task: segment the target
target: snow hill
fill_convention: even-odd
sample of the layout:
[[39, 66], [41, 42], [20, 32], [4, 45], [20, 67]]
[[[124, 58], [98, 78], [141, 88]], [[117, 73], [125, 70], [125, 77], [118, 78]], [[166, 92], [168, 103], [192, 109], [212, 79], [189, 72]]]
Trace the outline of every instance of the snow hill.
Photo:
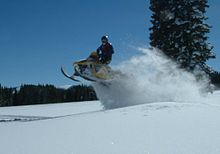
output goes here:
[[[0, 134], [1, 138], [0, 143], [1, 146], [0, 151], [1, 154], [77, 154], [152, 154], [220, 154], [220, 104], [198, 103], [159, 102], [155, 103], [145, 104], [127, 107], [109, 110], [102, 110], [102, 104], [97, 101], [93, 102], [71, 103], [62, 104], [9, 107], [0, 108]], [[216, 99], [220, 100], [220, 92], [216, 92], [212, 95]]]

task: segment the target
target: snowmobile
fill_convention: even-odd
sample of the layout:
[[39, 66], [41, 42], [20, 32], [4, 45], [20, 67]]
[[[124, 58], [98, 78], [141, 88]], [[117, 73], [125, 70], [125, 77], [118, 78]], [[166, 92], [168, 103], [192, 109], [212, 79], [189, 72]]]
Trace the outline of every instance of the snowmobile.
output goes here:
[[73, 63], [73, 65], [75, 72], [74, 71], [73, 75], [69, 75], [65, 69], [63, 68], [65, 67], [61, 67], [61, 71], [63, 75], [72, 80], [77, 82], [81, 82], [80, 81], [77, 77], [80, 77], [86, 80], [94, 82], [105, 82], [110, 80], [113, 79], [114, 75], [114, 74], [111, 68], [107, 65], [103, 64], [97, 60], [91, 59], [91, 57], [88, 58], [84, 60], [81, 60]]

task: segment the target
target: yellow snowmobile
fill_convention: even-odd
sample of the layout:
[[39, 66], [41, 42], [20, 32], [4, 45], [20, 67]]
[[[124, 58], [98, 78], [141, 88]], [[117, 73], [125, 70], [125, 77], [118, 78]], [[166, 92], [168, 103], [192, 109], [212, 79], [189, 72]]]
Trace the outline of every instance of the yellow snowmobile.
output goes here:
[[63, 74], [65, 76], [70, 79], [75, 81], [79, 81], [80, 80], [76, 79], [77, 76], [89, 81], [100, 82], [107, 81], [113, 79], [113, 73], [111, 69], [108, 65], [104, 64], [103, 64], [98, 60], [98, 56], [96, 52], [92, 52], [90, 56], [87, 59], [79, 61], [73, 63], [73, 66], [75, 71], [73, 75], [69, 75], [63, 67], [61, 67], [61, 71]]

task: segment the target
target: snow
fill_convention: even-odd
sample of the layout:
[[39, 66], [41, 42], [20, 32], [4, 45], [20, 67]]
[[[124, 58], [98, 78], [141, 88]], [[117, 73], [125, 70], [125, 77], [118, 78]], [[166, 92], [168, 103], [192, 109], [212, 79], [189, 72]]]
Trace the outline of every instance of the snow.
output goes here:
[[61, 86], [56, 87], [62, 89], [67, 89], [71, 87], [73, 85], [63, 85]]
[[93, 86], [99, 99], [102, 103], [106, 109], [109, 109], [133, 105], [149, 103], [156, 102], [196, 102], [200, 102], [204, 99], [201, 96], [201, 89], [207, 91], [207, 87], [208, 79], [204, 77], [204, 79], [198, 82], [194, 76], [188, 72], [179, 69], [177, 65], [172, 61], [168, 59], [159, 51], [155, 49], [151, 50], [140, 48], [138, 49], [143, 53], [119, 64], [117, 66], [113, 66], [113, 70], [117, 70], [123, 74], [116, 78], [115, 80], [113, 79], [108, 87], [98, 84], [94, 83]]
[[12, 115], [17, 116], [15, 115], [30, 116], [37, 116], [50, 117], [63, 116], [63, 113], [67, 114], [65, 115], [73, 114], [77, 114], [85, 112], [92, 112], [97, 110], [102, 110], [102, 106], [101, 106], [100, 102], [94, 101], [96, 103], [91, 103], [88, 101], [89, 102], [73, 103], [65, 103], [59, 104], [41, 105], [34, 105], [26, 106], [8, 107], [4, 107], [0, 108], [0, 113], [1, 117], [3, 114], [4, 116], [8, 115]]
[[174, 12], [172, 12], [169, 10], [162, 10], [164, 11], [160, 11], [160, 16], [162, 17], [160, 17], [162, 21], [166, 21], [171, 20], [175, 18], [175, 16]]
[[123, 73], [118, 79], [111, 81], [108, 86], [101, 84], [93, 84], [100, 101], [96, 101], [75, 103], [53, 104], [28, 106], [10, 107], [4, 107], [0, 108], [0, 134], [1, 138], [0, 143], [0, 154], [87, 154], [190, 154], [220, 154], [220, 90], [213, 93], [201, 93], [207, 86], [207, 79], [197, 82], [192, 75], [177, 68], [174, 63], [167, 59], [158, 52], [155, 52], [144, 49], [140, 49], [143, 53], [143, 55], [136, 56], [129, 60], [124, 62], [113, 68], [118, 70]]
[[[170, 154], [177, 154], [181, 153], [194, 154], [218, 154], [220, 151], [220, 104], [163, 102], [138, 105], [110, 110], [100, 111], [102, 105], [97, 101], [92, 102], [73, 103], [50, 105], [26, 106], [21, 107], [1, 108], [0, 113], [8, 114], [12, 114], [44, 116], [53, 116], [70, 114], [69, 107], [72, 111], [73, 115], [69, 116], [51, 119], [26, 122], [5, 122], [0, 123], [0, 134], [1, 138], [0, 143], [0, 153], [9, 154], [19, 153], [20, 154], [58, 154], [62, 153], [69, 154], [85, 154], [89, 153], [94, 154], [119, 154], [124, 153], [128, 154], [139, 153], [153, 154], [157, 153]], [[220, 101], [220, 92], [216, 92], [211, 97]], [[73, 114], [78, 113], [78, 109], [82, 109], [80, 114]], [[59, 109], [59, 115], [55, 112]], [[27, 112], [27, 107], [30, 112]]]
[[175, 19], [175, 24], [178, 25], [182, 25], [190, 22], [188, 21], [182, 21], [182, 19], [178, 18]]

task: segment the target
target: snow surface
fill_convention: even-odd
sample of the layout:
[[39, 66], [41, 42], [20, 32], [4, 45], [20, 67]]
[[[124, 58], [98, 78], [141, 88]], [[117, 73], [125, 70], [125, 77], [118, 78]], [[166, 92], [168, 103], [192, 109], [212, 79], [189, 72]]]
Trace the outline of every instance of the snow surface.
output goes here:
[[[0, 154], [79, 154], [155, 154], [220, 154], [220, 108], [219, 104], [200, 103], [188, 103], [166, 102], [145, 104], [115, 109], [102, 111], [102, 105], [97, 101], [91, 102], [73, 103], [16, 107], [8, 107], [0, 108], [0, 115], [45, 116], [60, 116], [62, 117], [26, 122], [0, 122], [0, 134], [1, 138], [0, 143], [1, 147]], [[220, 92], [215, 92], [212, 97], [220, 101]], [[65, 116], [69, 114], [73, 115]]]
[[220, 154], [220, 90], [213, 93], [206, 93], [208, 80], [204, 75], [204, 80], [197, 81], [193, 75], [178, 69], [173, 62], [167, 59], [162, 54], [144, 49], [140, 49], [144, 54], [136, 56], [124, 62], [113, 68], [122, 73], [118, 78], [110, 82], [108, 86], [101, 84], [93, 84], [95, 90], [100, 101], [75, 103], [55, 104], [29, 106], [11, 107], [4, 107], [0, 108], [0, 154]]

